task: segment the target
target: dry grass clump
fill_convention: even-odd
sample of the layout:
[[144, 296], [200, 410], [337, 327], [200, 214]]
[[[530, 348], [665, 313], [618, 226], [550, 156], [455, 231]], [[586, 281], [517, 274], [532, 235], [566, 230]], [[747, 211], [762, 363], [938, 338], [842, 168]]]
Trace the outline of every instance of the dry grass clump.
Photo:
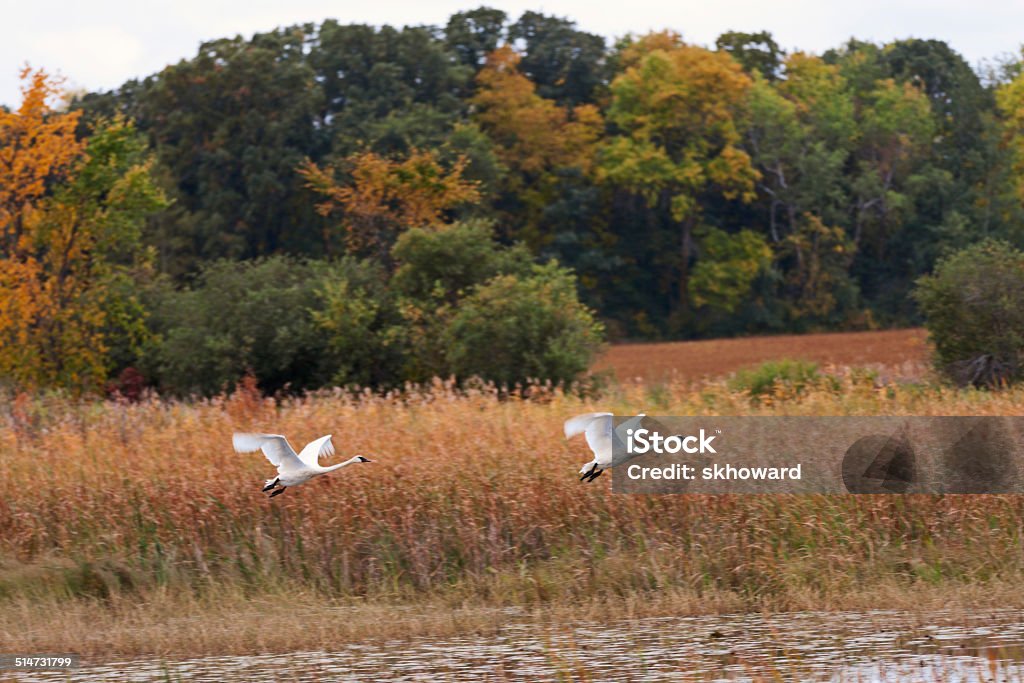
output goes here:
[[[907, 414], [930, 415], [1019, 414], [1024, 389], [993, 393], [924, 386], [882, 386], [870, 375], [851, 372], [789, 397], [783, 390], [756, 403], [719, 381], [695, 385], [621, 385], [599, 401], [538, 388], [530, 399], [502, 397], [490, 387], [460, 392], [443, 383], [390, 396], [334, 393], [277, 401], [243, 389], [231, 395], [196, 403], [151, 401], [135, 404], [22, 397], [0, 411], [0, 626], [0, 651], [13, 643], [56, 647], [81, 629], [84, 614], [122, 624], [140, 623], [140, 609], [200, 643], [213, 623], [174, 622], [163, 617], [173, 605], [184, 615], [243, 608], [248, 600], [283, 601], [297, 588], [303, 605], [418, 605], [427, 610], [520, 606], [528, 609], [658, 603], [665, 609], [850, 607], [883, 590], [889, 595], [939, 594], [985, 586], [1019, 585], [1024, 576], [1020, 534], [1024, 502], [1019, 496], [632, 496], [611, 494], [606, 478], [585, 486], [573, 474], [588, 457], [585, 444], [561, 439], [564, 418], [594, 409], [669, 415], [808, 414]], [[359, 452], [377, 460], [313, 482], [269, 501], [258, 491], [270, 468], [262, 456], [233, 454], [229, 437], [235, 429], [284, 432], [295, 446], [332, 432], [341, 458]], [[125, 638], [119, 646], [101, 638], [91, 648], [129, 652], [166, 650], [157, 637]], [[229, 645], [232, 651], [285, 646], [253, 637]], [[484, 628], [489, 619], [473, 616], [466, 628]], [[340, 623], [339, 612], [322, 611], [326, 623]], [[436, 617], [418, 622], [443, 631]]]

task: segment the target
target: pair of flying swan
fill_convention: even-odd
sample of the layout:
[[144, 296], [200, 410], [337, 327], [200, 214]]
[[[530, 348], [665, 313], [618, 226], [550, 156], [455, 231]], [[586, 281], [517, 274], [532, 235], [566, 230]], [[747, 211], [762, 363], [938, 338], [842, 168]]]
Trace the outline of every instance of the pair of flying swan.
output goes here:
[[[320, 466], [319, 459], [336, 453], [329, 435], [323, 436], [309, 443], [297, 454], [283, 435], [255, 433], [234, 433], [233, 446], [237, 452], [247, 453], [262, 451], [271, 464], [277, 467], [277, 475], [266, 481], [261, 491], [269, 493], [271, 498], [281, 494], [288, 488], [300, 485], [316, 477], [353, 464], [372, 462], [361, 455], [357, 455], [343, 462], [325, 467]], [[626, 430], [640, 422], [643, 414], [630, 419], [615, 430], [612, 413], [599, 412], [580, 415], [565, 421], [564, 432], [567, 439], [583, 433], [587, 442], [594, 455], [594, 459], [584, 465], [580, 472], [580, 480], [589, 482], [601, 475], [604, 470], [619, 463], [613, 460], [613, 444], [616, 439], [622, 441]]]

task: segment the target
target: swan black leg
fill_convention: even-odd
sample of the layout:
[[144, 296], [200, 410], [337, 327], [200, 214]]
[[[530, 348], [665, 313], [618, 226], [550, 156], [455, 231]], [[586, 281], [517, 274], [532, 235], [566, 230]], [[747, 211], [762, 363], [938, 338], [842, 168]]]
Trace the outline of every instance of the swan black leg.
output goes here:
[[262, 488], [262, 491], [265, 492], [275, 488], [279, 483], [279, 478], [277, 478]]
[[272, 492], [269, 497], [272, 498], [283, 493], [284, 493], [287, 487], [283, 487], [283, 486], [278, 489]]

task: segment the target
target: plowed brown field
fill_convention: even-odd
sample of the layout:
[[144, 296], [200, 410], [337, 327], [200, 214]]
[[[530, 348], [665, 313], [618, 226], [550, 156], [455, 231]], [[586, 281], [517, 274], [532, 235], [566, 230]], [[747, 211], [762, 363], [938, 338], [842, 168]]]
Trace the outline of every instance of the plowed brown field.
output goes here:
[[755, 337], [663, 343], [646, 343], [613, 345], [595, 365], [595, 371], [610, 370], [621, 380], [641, 379], [658, 381], [670, 379], [693, 380], [727, 375], [738, 369], [771, 360], [785, 358], [813, 361], [825, 365], [883, 367], [911, 374], [924, 368], [928, 361], [927, 331], [918, 329]]

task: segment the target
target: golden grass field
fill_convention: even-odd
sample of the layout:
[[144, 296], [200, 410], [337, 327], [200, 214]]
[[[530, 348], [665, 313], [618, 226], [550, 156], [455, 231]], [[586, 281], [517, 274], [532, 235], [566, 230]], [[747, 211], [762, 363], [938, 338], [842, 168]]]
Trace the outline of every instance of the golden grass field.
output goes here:
[[[459, 391], [443, 383], [390, 396], [331, 393], [277, 401], [243, 387], [231, 395], [194, 403], [151, 400], [136, 404], [22, 396], [0, 408], [0, 651], [74, 651], [93, 657], [282, 651], [329, 646], [340, 639], [485, 631], [507, 619], [498, 608], [516, 606], [546, 620], [752, 610], [891, 608], [1022, 606], [1024, 499], [1018, 496], [613, 496], [608, 477], [580, 485], [574, 473], [590, 457], [581, 438], [567, 443], [561, 433], [564, 418], [593, 409], [659, 414], [941, 415], [1020, 414], [1024, 388], [995, 392], [953, 389], [934, 382], [900, 384], [871, 373], [832, 368], [838, 378], [797, 394], [783, 388], [757, 404], [724, 381], [614, 384], [599, 397], [586, 398], [538, 387], [529, 398], [504, 398], [489, 388]], [[233, 454], [229, 438], [235, 429], [285, 433], [294, 446], [331, 432], [342, 459], [359, 452], [376, 460], [312, 482], [269, 501], [258, 490], [272, 469], [260, 454]]]

